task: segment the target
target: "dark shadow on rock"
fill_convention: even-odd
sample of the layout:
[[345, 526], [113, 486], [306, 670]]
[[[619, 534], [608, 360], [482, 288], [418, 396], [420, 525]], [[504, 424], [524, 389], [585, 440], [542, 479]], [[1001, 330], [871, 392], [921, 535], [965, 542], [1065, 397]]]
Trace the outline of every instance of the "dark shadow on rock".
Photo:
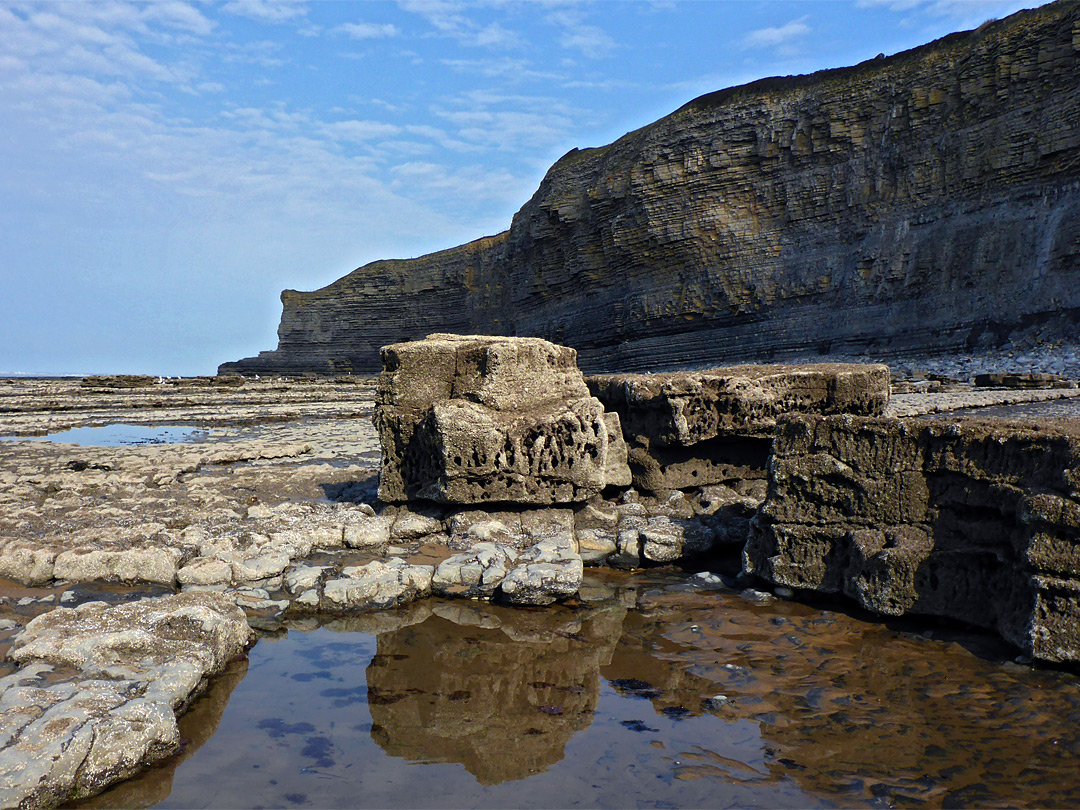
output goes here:
[[381, 504], [377, 497], [378, 481], [378, 471], [372, 471], [368, 476], [357, 480], [319, 484], [324, 496], [329, 501], [335, 503], [353, 503], [358, 504], [365, 503], [377, 508]]

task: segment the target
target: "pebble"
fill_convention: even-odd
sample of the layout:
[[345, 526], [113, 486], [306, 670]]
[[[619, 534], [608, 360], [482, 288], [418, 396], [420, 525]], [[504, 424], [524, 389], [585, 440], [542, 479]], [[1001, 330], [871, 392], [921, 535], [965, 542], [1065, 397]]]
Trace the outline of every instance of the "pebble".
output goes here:
[[758, 604], [764, 604], [773, 601], [775, 597], [769, 593], [751, 588], [747, 588], [739, 594], [748, 601]]

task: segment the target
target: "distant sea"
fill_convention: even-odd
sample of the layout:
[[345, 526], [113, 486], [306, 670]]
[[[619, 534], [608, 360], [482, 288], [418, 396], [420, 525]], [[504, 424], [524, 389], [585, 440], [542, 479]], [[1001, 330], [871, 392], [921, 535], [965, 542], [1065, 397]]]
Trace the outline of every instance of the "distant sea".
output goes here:
[[99, 372], [94, 373], [72, 372], [67, 373], [43, 372], [0, 371], [0, 378], [62, 378], [92, 376], [96, 376]]

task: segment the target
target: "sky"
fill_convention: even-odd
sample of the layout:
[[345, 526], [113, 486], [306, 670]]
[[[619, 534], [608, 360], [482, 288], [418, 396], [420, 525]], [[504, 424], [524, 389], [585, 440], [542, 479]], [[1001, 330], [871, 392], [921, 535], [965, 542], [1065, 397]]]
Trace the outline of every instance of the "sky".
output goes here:
[[668, 114], [698, 95], [768, 76], [798, 74], [895, 53], [1037, 4], [1012, 0], [689, 1], [427, 0], [310, 2], [261, 0], [131, 2], [76, 0], [55, 3], [0, 0], [0, 375], [126, 373], [213, 375], [218, 364], [276, 347], [281, 289], [316, 290], [371, 260], [421, 255], [505, 230], [554, 161], [571, 149], [602, 145]]

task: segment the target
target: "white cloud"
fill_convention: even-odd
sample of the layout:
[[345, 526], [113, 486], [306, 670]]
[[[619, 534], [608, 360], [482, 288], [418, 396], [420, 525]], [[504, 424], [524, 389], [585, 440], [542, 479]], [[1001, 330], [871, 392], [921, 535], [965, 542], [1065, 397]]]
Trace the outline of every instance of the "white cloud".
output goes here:
[[616, 47], [616, 42], [607, 33], [597, 26], [585, 23], [578, 9], [572, 10], [560, 10], [548, 15], [548, 21], [561, 27], [560, 44], [565, 49], [578, 51], [584, 56], [591, 58], [607, 57]]
[[[1039, 3], [1022, 0], [859, 0], [858, 6], [864, 8], [883, 7], [894, 12], [907, 15], [902, 22], [911, 25], [917, 16], [943, 19], [951, 20], [950, 29], [972, 28], [989, 19], [1005, 17], [1022, 9], [1032, 7]], [[931, 29], [933, 35], [940, 35], [939, 31]]]
[[322, 132], [332, 139], [362, 142], [394, 136], [401, 132], [401, 128], [395, 125], [377, 121], [365, 120], [349, 120], [325, 124], [322, 128]]
[[465, 4], [451, 0], [399, 0], [398, 4], [404, 11], [420, 15], [436, 28], [445, 33], [456, 33], [468, 28], [471, 24], [464, 13]]
[[141, 12], [144, 19], [160, 23], [184, 30], [197, 35], [208, 35], [215, 29], [215, 23], [207, 18], [196, 8], [187, 2], [154, 2], [146, 5]]
[[399, 0], [398, 6], [403, 10], [421, 16], [441, 34], [454, 39], [466, 47], [477, 47], [493, 49], [509, 49], [521, 47], [524, 42], [519, 34], [496, 23], [482, 24], [470, 18], [467, 12], [476, 5], [455, 0]]
[[336, 27], [334, 31], [343, 33], [354, 39], [370, 39], [395, 37], [401, 32], [392, 24], [382, 24], [362, 22], [360, 23], [345, 23]]
[[547, 71], [535, 70], [528, 59], [520, 58], [501, 57], [484, 59], [442, 59], [441, 63], [459, 72], [477, 74], [487, 78], [497, 78], [513, 83], [529, 80], [564, 80], [566, 75]]
[[775, 47], [788, 44], [792, 41], [809, 33], [813, 29], [804, 21], [808, 18], [804, 17], [789, 22], [781, 26], [758, 29], [747, 34], [743, 38], [742, 43], [745, 48], [760, 48]]
[[230, 0], [221, 7], [222, 11], [262, 22], [273, 23], [281, 23], [307, 15], [307, 10], [303, 3], [296, 0]]
[[479, 47], [498, 48], [506, 49], [520, 47], [522, 42], [518, 34], [503, 27], [497, 23], [492, 23], [470, 34], [471, 44]]

